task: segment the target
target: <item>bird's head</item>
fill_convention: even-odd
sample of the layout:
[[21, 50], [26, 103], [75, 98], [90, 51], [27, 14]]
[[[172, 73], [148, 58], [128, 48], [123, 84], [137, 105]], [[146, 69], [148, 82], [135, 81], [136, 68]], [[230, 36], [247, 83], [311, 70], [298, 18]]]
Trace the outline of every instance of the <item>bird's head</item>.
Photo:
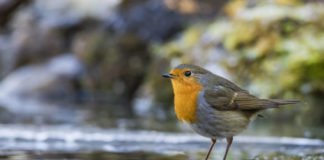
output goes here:
[[202, 85], [201, 82], [208, 78], [212, 73], [198, 66], [187, 64], [181, 64], [176, 67], [172, 69], [169, 73], [163, 74], [163, 77], [171, 79], [174, 91], [177, 92], [185, 91], [183, 92], [185, 92], [190, 89], [199, 88], [201, 89]]

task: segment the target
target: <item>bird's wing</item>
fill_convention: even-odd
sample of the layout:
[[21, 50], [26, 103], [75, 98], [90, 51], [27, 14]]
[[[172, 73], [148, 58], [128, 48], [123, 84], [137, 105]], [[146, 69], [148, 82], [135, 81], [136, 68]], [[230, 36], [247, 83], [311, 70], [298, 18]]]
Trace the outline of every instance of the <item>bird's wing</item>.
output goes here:
[[209, 105], [218, 110], [261, 110], [267, 108], [274, 108], [278, 106], [279, 105], [275, 102], [270, 100], [264, 99], [260, 99], [250, 94], [246, 91], [242, 90], [243, 91], [235, 91], [230, 88], [228, 88], [218, 85], [219, 86], [214, 86], [205, 90], [203, 95]]

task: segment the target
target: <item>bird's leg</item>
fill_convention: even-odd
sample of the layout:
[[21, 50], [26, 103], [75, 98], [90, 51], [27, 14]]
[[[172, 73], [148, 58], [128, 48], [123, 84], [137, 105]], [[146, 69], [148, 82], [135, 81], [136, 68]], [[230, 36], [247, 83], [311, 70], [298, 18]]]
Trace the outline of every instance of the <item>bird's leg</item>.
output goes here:
[[227, 142], [227, 145], [224, 157], [223, 156], [223, 160], [227, 160], [226, 159], [228, 152], [233, 140], [233, 137], [228, 137], [226, 138]]
[[206, 156], [205, 160], [208, 160], [210, 154], [216, 142], [216, 139], [214, 138], [211, 139], [212, 142], [208, 152]]

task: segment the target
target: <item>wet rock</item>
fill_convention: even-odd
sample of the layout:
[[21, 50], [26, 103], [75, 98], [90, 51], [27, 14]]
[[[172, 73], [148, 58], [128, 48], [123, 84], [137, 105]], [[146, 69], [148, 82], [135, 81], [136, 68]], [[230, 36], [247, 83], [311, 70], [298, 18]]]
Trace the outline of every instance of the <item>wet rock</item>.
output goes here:
[[[48, 103], [52, 101], [58, 100], [62, 103], [65, 101], [73, 101], [77, 93], [74, 87], [74, 83], [80, 75], [82, 70], [82, 66], [78, 60], [71, 54], [67, 54], [50, 59], [47, 63], [31, 65], [20, 68], [16, 70], [3, 79], [0, 84], [0, 106], [3, 107], [10, 112], [17, 114], [27, 115], [40, 114], [49, 114], [48, 111], [52, 110], [56, 110], [55, 105]], [[50, 106], [54, 108], [47, 108]]]

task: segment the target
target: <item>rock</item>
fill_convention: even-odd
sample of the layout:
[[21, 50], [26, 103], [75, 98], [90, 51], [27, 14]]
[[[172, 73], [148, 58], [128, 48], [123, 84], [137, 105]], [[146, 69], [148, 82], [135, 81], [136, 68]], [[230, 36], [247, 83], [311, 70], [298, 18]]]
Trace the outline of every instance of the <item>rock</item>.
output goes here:
[[11, 23], [11, 27], [12, 31], [10, 34], [3, 35], [4, 39], [8, 40], [7, 45], [0, 45], [2, 51], [4, 51], [1, 55], [2, 66], [4, 74], [6, 74], [15, 69], [21, 66], [34, 63], [38, 63], [48, 59], [59, 54], [63, 52], [62, 34], [57, 30], [53, 28], [44, 27], [40, 25], [37, 19], [37, 15], [30, 9], [26, 8], [19, 11], [14, 17]]
[[106, 94], [105, 98], [108, 104], [115, 104], [127, 107], [130, 112], [132, 109], [130, 104], [134, 97], [134, 95], [138, 88], [142, 83], [146, 75], [150, 61], [150, 57], [147, 44], [135, 35], [130, 34], [124, 35], [117, 35], [114, 33], [108, 31], [97, 29], [99, 30], [90, 31], [79, 34], [75, 37], [73, 51], [86, 66], [86, 73], [83, 79], [83, 83], [86, 89], [92, 92], [92, 94], [100, 93], [104, 93]]
[[188, 21], [188, 17], [184, 16], [177, 12], [170, 10], [164, 5], [162, 1], [156, 0], [148, 0], [150, 1], [145, 1], [141, 3], [137, 3], [132, 6], [127, 8], [127, 10], [120, 10], [116, 16], [114, 21], [112, 21], [111, 25], [114, 30], [118, 32], [126, 34], [130, 33], [135, 34], [142, 39], [146, 41], [164, 41], [168, 39], [183, 29]]
[[0, 106], [3, 107], [10, 112], [23, 115], [34, 115], [55, 114], [53, 113], [48, 113], [48, 111], [59, 111], [58, 107], [49, 102], [57, 100], [61, 102], [69, 100], [71, 102], [76, 97], [77, 93], [73, 83], [75, 82], [82, 72], [82, 65], [72, 54], [65, 54], [60, 56], [52, 58], [48, 62], [41, 64], [36, 64], [23, 67], [16, 70], [3, 79], [0, 84]]

